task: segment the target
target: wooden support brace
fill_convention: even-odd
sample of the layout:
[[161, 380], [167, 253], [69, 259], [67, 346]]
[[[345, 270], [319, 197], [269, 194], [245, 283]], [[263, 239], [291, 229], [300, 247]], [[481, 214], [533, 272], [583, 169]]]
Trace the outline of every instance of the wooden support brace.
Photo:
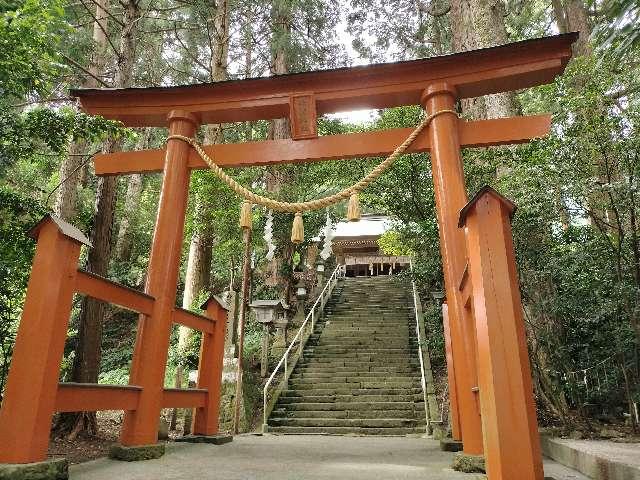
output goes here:
[[214, 331], [216, 320], [208, 317], [202, 316], [181, 308], [176, 308], [173, 313], [173, 322], [191, 328], [204, 334], [212, 334]]
[[114, 304], [133, 311], [149, 315], [152, 310], [154, 301], [153, 297], [144, 293], [122, 285], [92, 273], [79, 269], [76, 276], [75, 288], [76, 292], [82, 294], [110, 303]]
[[58, 386], [55, 405], [55, 411], [60, 412], [76, 412], [110, 410], [136, 410], [138, 403], [141, 387], [129, 385], [127, 386], [115, 385], [72, 383], [60, 383]]
[[163, 390], [162, 408], [201, 408], [206, 405], [207, 395], [207, 391], [203, 389], [182, 389], [171, 388]]

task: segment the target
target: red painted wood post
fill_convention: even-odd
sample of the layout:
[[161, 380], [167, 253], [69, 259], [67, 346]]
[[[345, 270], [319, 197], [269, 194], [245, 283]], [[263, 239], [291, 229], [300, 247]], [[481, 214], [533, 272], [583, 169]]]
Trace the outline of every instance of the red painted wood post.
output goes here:
[[[183, 140], [173, 139], [167, 142], [162, 186], [149, 262], [145, 292], [156, 299], [150, 316], [140, 315], [130, 377], [130, 384], [142, 387], [138, 408], [134, 411], [126, 411], [120, 439], [122, 444], [128, 446], [153, 444], [157, 442], [159, 418], [162, 406], [165, 372], [175, 303], [188, 194], [190, 172], [188, 162], [191, 147]], [[192, 137], [195, 133], [199, 123], [196, 117], [186, 111], [174, 110], [168, 115], [169, 133]]]
[[516, 206], [489, 187], [485, 187], [461, 210], [460, 225], [465, 226], [477, 340], [477, 354], [479, 389], [482, 416], [487, 474], [490, 480], [543, 480], [542, 461], [533, 395], [530, 366], [526, 341], [510, 220]]
[[30, 233], [38, 241], [27, 290], [25, 302], [15, 344], [0, 416], [0, 463], [31, 463], [45, 460], [47, 451], [61, 365], [75, 286], [75, 279], [81, 244], [91, 245], [85, 236], [72, 226], [48, 214]]
[[449, 402], [450, 406], [449, 413], [452, 439], [462, 441], [459, 413], [458, 396], [454, 361], [451, 341], [451, 337], [449, 321], [448, 305], [445, 301], [442, 306], [443, 325], [444, 329], [445, 350], [447, 367], [447, 374], [449, 394]]
[[[483, 453], [481, 419], [474, 392], [474, 374], [471, 370], [471, 363], [465, 348], [466, 343], [463, 313], [464, 307], [458, 287], [466, 264], [466, 252], [464, 234], [458, 227], [458, 217], [460, 210], [467, 202], [458, 131], [458, 118], [453, 114], [443, 114], [434, 118], [428, 127], [428, 132], [431, 145], [431, 159], [440, 238], [440, 246], [443, 265], [452, 351], [455, 367], [455, 377], [459, 417], [464, 453], [478, 455]], [[444, 110], [455, 110], [456, 92], [454, 87], [445, 83], [437, 83], [430, 86], [423, 94], [422, 102], [429, 114]]]
[[206, 389], [208, 393], [205, 406], [201, 408], [197, 408], [194, 415], [192, 431], [194, 435], [214, 435], [218, 433], [221, 390], [224, 355], [224, 348], [227, 318], [227, 309], [213, 296], [201, 307], [206, 310], [208, 318], [215, 319], [215, 325], [213, 334], [203, 333], [200, 352], [197, 388]]

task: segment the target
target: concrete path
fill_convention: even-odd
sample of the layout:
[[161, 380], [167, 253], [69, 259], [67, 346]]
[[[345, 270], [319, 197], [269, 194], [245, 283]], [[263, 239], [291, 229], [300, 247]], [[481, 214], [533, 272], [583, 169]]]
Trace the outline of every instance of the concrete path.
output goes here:
[[603, 440], [578, 440], [554, 438], [543, 436], [542, 441], [543, 452], [550, 457], [574, 468], [596, 480], [640, 480], [640, 443], [626, 444]]
[[[452, 454], [440, 451], [438, 442], [421, 438], [403, 437], [367, 437], [292, 435], [283, 436], [273, 435], [257, 436], [243, 435], [234, 438], [232, 443], [220, 446], [197, 444], [169, 444], [165, 456], [160, 459], [134, 463], [128, 463], [102, 459], [70, 467], [70, 480], [214, 480], [325, 480], [330, 479], [353, 480], [474, 480], [480, 476], [455, 472], [449, 468]], [[552, 475], [558, 480], [588, 480], [584, 476], [550, 461], [545, 467], [547, 475]]]

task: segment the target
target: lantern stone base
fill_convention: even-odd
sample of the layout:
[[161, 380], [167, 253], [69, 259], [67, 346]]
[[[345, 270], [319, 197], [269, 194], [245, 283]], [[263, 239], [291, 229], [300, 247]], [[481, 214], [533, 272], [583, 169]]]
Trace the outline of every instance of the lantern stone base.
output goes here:
[[471, 455], [460, 452], [455, 454], [452, 464], [452, 469], [458, 471], [466, 473], [486, 473], [485, 468], [485, 460], [483, 455]]
[[109, 457], [116, 460], [127, 461], [141, 461], [160, 458], [165, 454], [165, 443], [157, 443], [157, 444], [134, 446], [125, 446], [118, 444], [112, 446], [109, 453]]
[[232, 435], [224, 434], [218, 434], [214, 435], [187, 435], [176, 439], [175, 442], [196, 443], [205, 443], [217, 445], [220, 445], [232, 442], [233, 438]]
[[68, 473], [68, 461], [65, 459], [55, 459], [39, 462], [20, 464], [0, 464], [0, 480], [66, 480], [69, 478]]

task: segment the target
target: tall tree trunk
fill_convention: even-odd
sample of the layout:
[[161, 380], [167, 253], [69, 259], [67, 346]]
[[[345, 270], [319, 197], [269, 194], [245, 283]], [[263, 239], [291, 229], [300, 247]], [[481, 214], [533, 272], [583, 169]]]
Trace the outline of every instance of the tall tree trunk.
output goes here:
[[567, 33], [569, 31], [563, 2], [562, 0], [552, 0], [551, 4], [555, 19], [558, 30], [561, 34]]
[[125, 262], [131, 259], [133, 240], [132, 229], [135, 225], [135, 221], [143, 188], [143, 178], [142, 174], [133, 174], [129, 176], [124, 207], [123, 212], [118, 231], [116, 243], [116, 259], [121, 262]]
[[[452, 32], [452, 45], [455, 52], [489, 47], [508, 43], [508, 37], [504, 21], [505, 9], [503, 0], [451, 0], [450, 20]], [[482, 98], [466, 99], [462, 100], [463, 113], [468, 117], [477, 119], [513, 116], [517, 114], [516, 100], [514, 92], [505, 92], [486, 96]]]
[[575, 56], [587, 55], [591, 53], [591, 48], [589, 44], [589, 38], [592, 32], [592, 27], [587, 9], [583, 0], [552, 0], [552, 8], [556, 24], [560, 33], [579, 32], [578, 40], [573, 44], [573, 52]]
[[[75, 351], [72, 378], [73, 382], [88, 383], [97, 383], [100, 369], [101, 354], [102, 326], [107, 304], [85, 296], [82, 303], [79, 322], [78, 339]], [[91, 237], [93, 246], [89, 251], [87, 262], [87, 271], [103, 276], [107, 275], [112, 248], [112, 232], [116, 202], [117, 176], [104, 176], [99, 178], [96, 196], [96, 212]], [[138, 0], [129, 0], [124, 3], [123, 27], [120, 37], [120, 50], [116, 70], [116, 87], [126, 87], [131, 85], [134, 64], [138, 21], [142, 14]], [[70, 431], [69, 438], [74, 438], [79, 434], [94, 435], [97, 431], [96, 417], [94, 412], [71, 413], [63, 417], [60, 426]], [[109, 142], [106, 146], [105, 151], [115, 151], [121, 147], [116, 142]]]
[[583, 0], [566, 0], [565, 5], [565, 16], [568, 31], [576, 31], [580, 33], [577, 41], [573, 46], [573, 51], [575, 56], [588, 55], [592, 52], [591, 46], [589, 44], [589, 38], [592, 32], [592, 27], [587, 10]]
[[[289, 55], [292, 15], [290, 2], [273, 1], [271, 9], [271, 42], [272, 56], [271, 75], [280, 75], [289, 73], [290, 69]], [[289, 280], [281, 277], [280, 273], [283, 263], [288, 263], [293, 251], [290, 244], [285, 240], [287, 246], [283, 249], [281, 254], [276, 254], [269, 267], [266, 282], [270, 286], [282, 285], [286, 292]], [[274, 167], [267, 169], [265, 176], [266, 188], [268, 192], [277, 194], [285, 184], [291, 180], [282, 168]], [[285, 118], [271, 120], [267, 138], [274, 139], [287, 139], [291, 137], [289, 120]]]
[[[451, 4], [449, 18], [452, 35], [452, 48], [454, 53], [477, 49], [477, 41], [473, 30], [471, 4], [470, 0], [451, 0]], [[486, 118], [486, 109], [484, 96], [474, 98], [461, 99], [462, 112], [467, 118], [478, 119]]]
[[76, 213], [77, 205], [78, 191], [81, 175], [80, 167], [84, 159], [82, 156], [86, 149], [86, 143], [81, 141], [70, 143], [68, 155], [61, 162], [59, 171], [60, 185], [57, 192], [53, 209], [55, 214], [59, 217], [71, 223]]
[[[61, 162], [59, 174], [61, 184], [57, 192], [53, 209], [56, 215], [67, 221], [71, 221], [76, 213], [78, 193], [78, 188], [82, 175], [82, 170], [80, 166], [84, 160], [83, 155], [87, 147], [86, 142], [72, 142], [69, 148], [69, 153]], [[98, 84], [95, 78], [103, 78], [105, 71], [107, 40], [105, 33], [107, 31], [108, 17], [106, 10], [110, 0], [95, 0], [95, 18], [92, 37], [94, 49], [87, 70], [92, 74], [81, 83], [84, 88], [96, 88]]]
[[[194, 217], [195, 227], [191, 238], [188, 257], [182, 305], [185, 309], [191, 308], [194, 301], [202, 290], [209, 287], [213, 240], [212, 229], [206, 216], [207, 206], [211, 199], [204, 198], [200, 195], [196, 195]], [[227, 0], [221, 0], [216, 5], [207, 31], [211, 32], [209, 43], [211, 47], [209, 66], [209, 75], [212, 82], [225, 81], [228, 77], [229, 17], [229, 6]], [[192, 332], [190, 328], [183, 326], [178, 326], [177, 361], [175, 384], [175, 388], [182, 388], [184, 377], [184, 360]], [[221, 125], [205, 125], [204, 130], [205, 144], [221, 143], [223, 138]], [[175, 429], [177, 425], [177, 409], [174, 409], [171, 417], [170, 428]]]
[[[131, 257], [133, 241], [133, 235], [132, 231], [135, 226], [139, 208], [139, 204], [143, 188], [143, 178], [142, 174], [131, 174], [128, 179], [126, 196], [117, 236], [115, 251], [115, 256], [118, 261], [123, 262], [129, 261]], [[148, 147], [151, 131], [150, 127], [142, 130], [140, 138], [135, 147], [136, 150], [142, 150]]]

